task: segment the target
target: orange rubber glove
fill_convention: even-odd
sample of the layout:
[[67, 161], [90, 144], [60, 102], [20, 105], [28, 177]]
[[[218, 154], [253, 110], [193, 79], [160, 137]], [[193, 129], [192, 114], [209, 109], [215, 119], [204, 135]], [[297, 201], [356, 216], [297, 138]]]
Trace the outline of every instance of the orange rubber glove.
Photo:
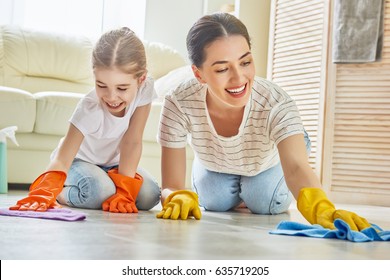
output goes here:
[[32, 211], [36, 211], [43, 212], [50, 208], [55, 208], [59, 206], [56, 202], [56, 198], [63, 188], [63, 186], [67, 176], [65, 172], [61, 171], [47, 171], [39, 176], [30, 186], [29, 193], [27, 197], [18, 201], [16, 205], [9, 208], [11, 210]]
[[335, 206], [330, 202], [325, 193], [322, 189], [316, 188], [302, 188], [299, 194], [297, 202], [297, 206], [302, 215], [306, 218], [306, 220], [312, 224], [318, 224], [326, 228], [335, 229], [334, 220], [338, 219], [342, 219], [344, 221], [350, 226], [351, 230], [360, 231], [366, 228], [371, 226], [366, 219], [361, 217], [354, 213], [344, 210], [336, 210]]
[[136, 206], [136, 199], [140, 190], [142, 186], [143, 180], [142, 176], [136, 173], [135, 178], [133, 178], [119, 174], [117, 168], [108, 171], [108, 174], [114, 183], [116, 187], [116, 193], [102, 203], [102, 210], [117, 213], [138, 213], [138, 210]]
[[161, 211], [155, 216], [158, 218], [177, 220], [179, 217], [183, 220], [187, 219], [189, 216], [193, 216], [197, 220], [201, 219], [201, 212], [199, 207], [198, 196], [195, 192], [187, 190], [179, 190], [174, 192], [173, 192], [166, 198], [164, 202], [162, 211]]

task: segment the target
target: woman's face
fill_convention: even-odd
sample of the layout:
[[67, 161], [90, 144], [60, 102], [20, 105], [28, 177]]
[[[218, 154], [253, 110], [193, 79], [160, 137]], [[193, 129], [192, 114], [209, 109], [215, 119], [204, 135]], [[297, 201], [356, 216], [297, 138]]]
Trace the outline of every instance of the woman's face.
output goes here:
[[95, 87], [97, 95], [103, 107], [105, 107], [111, 114], [115, 116], [120, 117], [124, 116], [125, 110], [128, 105], [134, 100], [138, 91], [138, 88], [144, 77], [140, 78], [135, 78], [134, 75], [126, 73], [116, 68], [94, 68], [95, 82]]
[[202, 83], [206, 83], [208, 87], [208, 93], [213, 101], [231, 107], [242, 107], [246, 105], [250, 97], [251, 89], [255, 73], [255, 69], [252, 55], [248, 44], [245, 38], [239, 35], [234, 35], [227, 37], [219, 38], [208, 46], [205, 50], [205, 60], [203, 64], [200, 68], [193, 66], [195, 77]]

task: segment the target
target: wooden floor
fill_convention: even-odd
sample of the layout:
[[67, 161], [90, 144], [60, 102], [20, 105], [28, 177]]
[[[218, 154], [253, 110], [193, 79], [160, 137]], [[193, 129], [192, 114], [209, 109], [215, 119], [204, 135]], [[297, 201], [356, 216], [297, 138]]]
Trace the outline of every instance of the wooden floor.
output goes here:
[[[234, 212], [220, 213], [203, 211], [203, 218], [199, 221], [194, 220], [178, 221], [158, 219], [154, 217], [162, 206], [158, 206], [150, 211], [133, 214], [121, 214], [109, 213], [98, 210], [77, 210], [87, 214], [86, 220], [75, 222], [0, 216], [0, 260], [174, 260], [299, 260], [390, 260], [390, 242], [355, 243], [341, 240], [273, 235], [268, 233], [282, 220], [291, 220], [299, 222], [305, 222], [293, 204], [288, 213], [272, 216], [250, 214], [246, 209]], [[354, 211], [386, 230], [390, 230], [390, 208], [382, 207], [347, 205], [342, 205], [344, 209]], [[24, 196], [26, 191], [11, 190], [8, 194], [0, 194], [0, 208], [8, 207]]]

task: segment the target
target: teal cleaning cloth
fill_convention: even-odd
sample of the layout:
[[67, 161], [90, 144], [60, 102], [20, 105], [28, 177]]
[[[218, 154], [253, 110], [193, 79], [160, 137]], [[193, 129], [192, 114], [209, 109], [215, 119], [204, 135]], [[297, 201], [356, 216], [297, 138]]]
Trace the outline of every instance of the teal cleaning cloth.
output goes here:
[[371, 224], [371, 227], [365, 229], [361, 231], [357, 231], [351, 230], [347, 223], [340, 219], [336, 219], [334, 223], [336, 229], [333, 230], [325, 228], [319, 225], [308, 225], [290, 221], [284, 221], [280, 222], [275, 230], [270, 231], [270, 234], [289, 235], [294, 236], [298, 236], [320, 238], [329, 238], [345, 240], [356, 242], [383, 241], [390, 241], [390, 231], [385, 231], [375, 224]]

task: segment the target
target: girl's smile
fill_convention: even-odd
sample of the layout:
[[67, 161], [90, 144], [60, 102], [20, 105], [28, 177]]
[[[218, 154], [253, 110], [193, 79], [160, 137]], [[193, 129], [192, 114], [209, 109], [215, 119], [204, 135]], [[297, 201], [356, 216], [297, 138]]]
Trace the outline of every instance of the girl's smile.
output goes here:
[[95, 68], [94, 72], [95, 76], [96, 84], [96, 93], [102, 104], [112, 115], [119, 117], [123, 117], [127, 106], [132, 103], [137, 93], [140, 82], [139, 83], [140, 79], [134, 77], [134, 75], [125, 72], [117, 68]]

